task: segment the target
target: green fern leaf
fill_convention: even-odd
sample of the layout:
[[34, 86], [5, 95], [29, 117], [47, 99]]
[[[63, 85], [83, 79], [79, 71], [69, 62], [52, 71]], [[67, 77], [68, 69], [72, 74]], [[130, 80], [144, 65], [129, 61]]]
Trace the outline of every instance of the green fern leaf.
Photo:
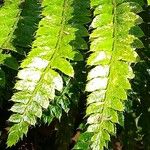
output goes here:
[[[3, 4], [5, 5], [0, 8], [0, 41], [0, 65], [5, 65], [10, 68], [17, 70], [18, 68], [18, 64], [16, 59], [9, 54], [2, 54], [2, 49], [9, 49], [7, 45], [8, 41], [10, 41], [17, 24], [21, 10], [19, 7], [20, 5], [23, 1], [17, 0], [14, 1], [8, 0]], [[0, 81], [1, 79], [0, 86], [4, 86], [5, 80], [4, 72], [1, 69], [1, 74]]]
[[[54, 100], [55, 96], [55, 90], [62, 91], [63, 87], [63, 81], [61, 75], [57, 72], [60, 72], [70, 77], [74, 77], [74, 70], [69, 60], [73, 60], [74, 61], [78, 60], [82, 60], [82, 56], [77, 49], [83, 49], [87, 48], [86, 42], [82, 39], [83, 33], [87, 35], [87, 32], [82, 25], [89, 21], [88, 17], [85, 17], [82, 13], [76, 12], [79, 17], [74, 19], [72, 14], [74, 13], [75, 6], [78, 7], [79, 3], [84, 8], [85, 3], [84, 3], [79, 0], [75, 1], [75, 5], [73, 0], [65, 0], [49, 1], [45, 0], [41, 2], [43, 8], [42, 13], [43, 19], [39, 22], [39, 27], [36, 33], [35, 40], [32, 45], [32, 49], [26, 59], [22, 62], [21, 66], [22, 70], [19, 71], [18, 76], [18, 80], [14, 88], [18, 91], [13, 95], [11, 100], [15, 103], [11, 109], [14, 113], [9, 120], [15, 124], [10, 128], [7, 144], [9, 148], [16, 143], [23, 135], [27, 133], [27, 128], [31, 125], [36, 125], [36, 118], [41, 118], [42, 114], [42, 109], [47, 109], [50, 101]], [[83, 28], [83, 32], [76, 34], [79, 28]], [[55, 116], [58, 117], [58, 114], [55, 109]], [[17, 134], [19, 136], [14, 136]], [[17, 129], [20, 128], [20, 130]]]
[[[9, 54], [4, 54], [0, 53], [0, 66], [3, 65], [15, 70], [18, 70], [19, 65], [18, 64], [17, 60]], [[4, 87], [5, 85], [5, 73], [1, 68], [0, 70], [0, 87]]]
[[24, 0], [17, 0], [11, 1], [13, 0], [7, 0], [4, 5], [4, 6], [0, 8], [0, 21], [1, 19], [0, 26], [0, 48], [3, 49], [10, 49], [9, 45], [8, 44], [10, 41], [13, 35], [13, 33], [16, 28], [16, 26], [20, 16], [21, 10], [19, 7], [20, 5]]
[[[83, 68], [83, 66], [81, 67], [81, 63], [73, 62], [74, 63], [70, 63], [74, 66], [76, 74], [75, 75], [74, 79], [73, 79], [62, 74], [62, 76], [64, 83], [64, 87], [62, 91], [57, 94], [54, 100], [55, 101], [51, 101], [49, 106], [47, 110], [43, 112], [42, 119], [45, 124], [50, 124], [53, 119], [56, 118], [60, 120], [62, 116], [63, 112], [68, 113], [69, 113], [70, 107], [76, 103], [79, 98], [79, 94], [81, 93], [79, 85], [77, 81], [77, 80], [82, 73], [81, 70], [83, 70], [78, 67]], [[90, 14], [88, 8], [90, 7], [89, 6], [88, 2], [83, 2], [79, 0], [73, 3], [73, 11], [72, 13], [73, 15], [74, 13], [72, 22], [73, 21], [76, 27], [76, 40], [74, 41], [72, 41], [71, 45], [74, 45], [74, 49], [76, 49], [87, 48], [87, 44], [85, 42], [82, 38], [83, 37], [87, 37], [88, 35], [87, 29], [82, 25], [90, 21], [89, 18]], [[69, 60], [69, 58], [72, 60], [79, 61], [83, 59], [83, 56], [77, 52], [75, 51], [70, 52], [70, 45], [64, 45], [66, 46], [64, 53], [68, 52], [69, 56], [65, 55]], [[80, 46], [80, 42], [82, 42], [81, 44], [81, 46], [83, 42], [83, 46], [82, 47], [78, 47]], [[65, 71], [68, 68], [66, 64], [66, 68]], [[67, 61], [63, 61], [64, 64]], [[78, 41], [79, 38], [81, 41]], [[75, 56], [74, 58], [71, 56]], [[85, 22], [82, 21], [85, 20]], [[83, 18], [85, 19], [80, 19]], [[84, 83], [79, 83], [82, 84]]]
[[55, 99], [50, 103], [48, 108], [47, 110], [43, 112], [42, 119], [45, 124], [50, 124], [54, 118], [56, 118], [60, 120], [62, 116], [62, 111], [66, 112], [67, 113], [68, 113], [70, 104], [70, 98], [69, 94], [68, 94], [71, 87], [71, 78], [70, 78], [65, 82], [65, 86], [62, 91], [60, 95], [55, 97]]
[[[88, 140], [89, 145], [87, 149], [98, 150], [102, 150], [108, 146], [108, 142], [110, 139], [110, 134], [115, 134], [115, 123], [119, 123], [119, 117], [118, 112], [124, 111], [124, 100], [128, 99], [126, 93], [128, 89], [132, 89], [128, 79], [133, 79], [134, 75], [130, 65], [136, 61], [137, 53], [136, 55], [134, 44], [133, 46], [134, 41], [138, 40], [136, 36], [133, 35], [136, 30], [132, 28], [140, 23], [141, 21], [140, 17], [135, 14], [142, 10], [141, 6], [134, 2], [127, 2], [124, 0], [91, 0], [91, 6], [94, 10], [94, 18], [91, 26], [93, 30], [90, 37], [91, 43], [90, 50], [92, 53], [89, 57], [87, 61], [88, 66], [93, 67], [89, 73], [87, 79], [86, 91], [91, 93], [87, 99], [87, 105], [86, 116], [88, 117], [87, 122], [87, 131], [82, 135], [82, 141], [80, 138], [78, 143], [74, 149], [85, 149], [84, 144], [86, 142], [87, 136], [85, 133], [91, 133], [92, 135], [89, 141]], [[142, 32], [139, 36], [142, 36]], [[131, 32], [130, 30], [134, 30]]]
[[18, 70], [19, 65], [18, 64], [17, 60], [9, 54], [1, 54], [0, 57], [0, 65], [4, 65], [15, 70]]

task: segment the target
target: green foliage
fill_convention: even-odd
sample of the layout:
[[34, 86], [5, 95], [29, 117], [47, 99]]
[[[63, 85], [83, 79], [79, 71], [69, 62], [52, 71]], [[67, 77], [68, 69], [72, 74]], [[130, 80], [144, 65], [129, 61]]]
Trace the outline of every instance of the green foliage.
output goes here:
[[[24, 49], [22, 48], [26, 48], [30, 47], [30, 43], [32, 43], [34, 31], [34, 28], [36, 27], [36, 23], [41, 18], [37, 15], [39, 15], [40, 9], [40, 5], [39, 0], [36, 0], [36, 4], [35, 5], [35, 0], [33, 4], [33, 0], [29, 0], [23, 1], [25, 0], [20, 1], [16, 0], [17, 1], [6, 1], [4, 7], [3, 5], [1, 9], [0, 7], [0, 19], [2, 20], [0, 24], [1, 29], [0, 30], [0, 47], [1, 51], [0, 62], [1, 65], [4, 65], [12, 69], [17, 70], [19, 66], [17, 60], [10, 54], [12, 50], [13, 51], [16, 52], [22, 55], [24, 55]], [[0, 78], [3, 84], [0, 84], [1, 88], [5, 86], [5, 73], [3, 70], [3, 74]]]
[[20, 4], [24, 1], [22, 0], [23, 1], [18, 0], [12, 1], [13, 0], [8, 0], [6, 1], [4, 6], [0, 8], [0, 21], [1, 19], [0, 25], [1, 29], [0, 27], [0, 48], [3, 49], [10, 49], [9, 45], [8, 44], [12, 38], [13, 32], [15, 30], [21, 11], [20, 7], [19, 9]]
[[[81, 23], [79, 22], [78, 18], [74, 19], [73, 19], [71, 14], [74, 12], [73, 1], [69, 1], [65, 0], [64, 1], [60, 0], [54, 3], [53, 1], [49, 2], [45, 0], [41, 3], [43, 8], [42, 13], [43, 19], [39, 22], [39, 27], [36, 33], [35, 40], [32, 45], [32, 49], [26, 59], [22, 62], [21, 66], [22, 70], [19, 71], [18, 76], [18, 80], [15, 86], [15, 90], [19, 91], [14, 94], [11, 100], [15, 103], [11, 109], [14, 113], [8, 120], [15, 123], [11, 128], [9, 132], [8, 140], [7, 144], [10, 146], [14, 145], [23, 135], [27, 133], [27, 130], [30, 125], [36, 125], [36, 117], [41, 118], [42, 114], [42, 108], [45, 109], [49, 107], [49, 101], [54, 100], [55, 96], [55, 90], [62, 91], [63, 87], [63, 82], [62, 78], [59, 73], [60, 71], [66, 75], [74, 78], [74, 71], [72, 66], [69, 60], [78, 61], [82, 60], [82, 56], [78, 50], [77, 52], [77, 47], [80, 49], [86, 48], [86, 44], [81, 37], [88, 34], [87, 33], [82, 24], [86, 23], [87, 19], [83, 16], [83, 19]], [[77, 28], [82, 28], [83, 30], [82, 34], [76, 35]], [[76, 1], [76, 6], [82, 2]], [[79, 18], [82, 19], [82, 14], [79, 14]], [[57, 111], [55, 111], [55, 115], [57, 116]], [[17, 130], [19, 126], [20, 130]], [[77, 42], [76, 37], [78, 40]]]
[[46, 124], [50, 124], [54, 118], [56, 118], [60, 120], [62, 116], [62, 111], [66, 112], [67, 113], [69, 112], [70, 100], [72, 96], [72, 94], [68, 91], [70, 90], [72, 85], [71, 82], [71, 78], [70, 78], [65, 82], [65, 86], [60, 94], [61, 95], [57, 95], [54, 100], [50, 102], [48, 109], [45, 111], [44, 112], [42, 118], [43, 122]]
[[144, 48], [136, 50], [141, 59], [133, 68], [135, 76], [131, 83], [132, 87], [132, 89], [129, 94], [129, 98], [128, 96], [129, 102], [126, 106], [125, 121], [124, 131], [125, 133], [123, 137], [124, 145], [124, 149], [135, 149], [136, 142], [137, 144], [141, 143], [141, 148], [146, 150], [150, 149], [150, 144], [149, 146], [150, 140], [150, 132], [149, 130], [150, 114], [149, 110], [150, 106], [150, 98], [149, 100], [150, 94], [150, 75], [149, 71], [150, 61], [149, 62], [150, 50], [149, 40], [150, 34], [149, 29], [150, 25], [149, 24], [150, 20], [149, 13], [150, 12], [149, 7], [148, 8], [146, 4], [144, 8], [144, 12], [140, 13], [140, 16], [143, 18], [144, 22], [141, 26], [142, 29], [145, 34], [145, 35], [142, 39], [143, 45], [144, 43]]
[[[78, 88], [79, 84], [76, 80], [75, 82], [76, 79], [72, 79], [67, 77], [62, 74], [63, 80], [65, 81], [64, 84], [64, 88], [62, 92], [56, 96], [54, 101], [51, 102], [49, 106], [47, 111], [43, 114], [43, 118], [44, 122], [50, 124], [53, 118], [58, 118], [60, 121], [62, 114], [63, 111], [67, 113], [69, 112], [71, 103], [74, 103], [76, 100], [80, 91], [80, 89], [79, 88], [75, 95], [74, 92], [76, 91], [75, 88]], [[72, 14], [74, 14], [72, 19], [69, 20], [69, 24], [74, 24], [73, 26], [76, 28], [74, 40], [73, 38], [71, 42], [70, 41], [72, 47], [75, 47], [72, 49], [77, 49], [82, 50], [87, 49], [87, 45], [83, 39], [83, 37], [87, 37], [88, 35], [88, 33], [84, 25], [85, 24], [89, 22], [89, 16], [88, 3], [78, 1], [73, 2], [72, 7]], [[80, 60], [81, 55], [78, 55], [77, 57], [76, 55], [74, 60]], [[77, 71], [76, 69], [76, 74], [74, 78], [79, 78], [79, 73], [78, 75]], [[73, 64], [74, 68], [77, 66], [75, 62], [74, 64], [72, 61], [72, 66]], [[78, 77], [76, 77], [77, 75]], [[64, 49], [65, 51], [65, 48]]]
[[[0, 26], [0, 65], [6, 65], [6, 66], [16, 70], [18, 69], [18, 63], [14, 57], [13, 57], [9, 54], [5, 54], [7, 49], [11, 50], [8, 44], [11, 41], [13, 33], [15, 29], [20, 15], [21, 9], [19, 7], [22, 2], [23, 1], [17, 0], [16, 0], [12, 2], [11, 0], [7, 0], [5, 3], [5, 5], [0, 8], [0, 21], [1, 19]], [[0, 77], [0, 85], [1, 87], [5, 86], [5, 75], [4, 71], [1, 70]], [[2, 49], [5, 49], [5, 51], [2, 51]]]
[[[27, 134], [30, 127], [37, 125], [51, 125], [53, 120], [57, 122], [55, 129], [57, 128], [56, 139], [55, 141], [59, 148], [68, 149], [70, 139], [71, 135], [81, 122], [84, 126], [83, 131], [74, 149], [89, 150], [102, 150], [107, 148], [112, 135], [116, 135], [116, 124], [124, 125], [124, 111], [130, 111], [134, 114], [131, 118], [137, 117], [134, 126], [137, 127], [134, 131], [138, 130], [138, 127], [142, 127], [141, 122], [147, 125], [148, 121], [142, 118], [149, 116], [149, 106], [144, 103], [142, 109], [139, 103], [143, 103], [143, 99], [148, 99], [149, 92], [146, 77], [149, 77], [149, 57], [146, 49], [149, 50], [149, 36], [139, 28], [144, 24], [142, 18], [143, 8], [149, 9], [150, 1], [142, 0], [45, 0], [6, 0], [0, 7], [0, 93], [3, 97], [7, 91], [10, 91], [6, 97], [6, 102], [12, 94], [11, 100], [12, 104], [10, 110], [12, 113], [8, 121], [11, 125], [8, 135], [7, 146], [11, 147], [14, 145]], [[127, 99], [131, 99], [138, 104], [133, 110], [129, 107], [131, 102], [126, 102]], [[140, 128], [139, 133], [143, 131], [145, 136], [149, 131]], [[143, 38], [146, 34], [146, 41], [143, 45]], [[9, 77], [14, 75], [18, 71], [17, 77]], [[14, 80], [16, 80], [14, 89], [10, 88], [14, 85]], [[144, 57], [141, 63], [139, 56]], [[149, 28], [147, 23], [147, 33]], [[65, 135], [67, 130], [69, 135]], [[135, 52], [141, 50], [138, 54]], [[145, 78], [141, 72], [144, 72]], [[137, 112], [136, 116], [133, 111]], [[136, 66], [135, 62], [139, 62]], [[7, 79], [12, 81], [7, 82]], [[84, 82], [87, 78], [87, 83]], [[1, 92], [5, 90], [6, 88], [6, 92]]]
[[[127, 98], [127, 90], [131, 89], [128, 79], [132, 79], [134, 75], [130, 66], [132, 62], [136, 62], [137, 55], [135, 51], [136, 46], [141, 47], [142, 43], [132, 33], [138, 33], [140, 37], [143, 35], [140, 28], [135, 25], [141, 23], [141, 18], [135, 14], [138, 13], [143, 9], [138, 4], [131, 2], [126, 2], [123, 0], [111, 0], [99, 1], [91, 0], [91, 6], [94, 10], [94, 18], [91, 26], [93, 30], [90, 36], [91, 45], [89, 50], [93, 53], [89, 57], [87, 61], [88, 66], [92, 68], [88, 74], [87, 79], [86, 91], [92, 93], [88, 95], [87, 102], [87, 108], [86, 112], [87, 120], [87, 128], [85, 133], [81, 137], [78, 143], [75, 147], [75, 149], [84, 149], [101, 150], [108, 146], [108, 142], [110, 139], [110, 134], [115, 134], [115, 123], [121, 123], [119, 116], [120, 112], [124, 111], [124, 102]], [[134, 40], [137, 43], [134, 47]], [[90, 140], [88, 139], [89, 133], [90, 135]], [[89, 144], [88, 146], [87, 141]]]
[[40, 21], [41, 17], [40, 15], [41, 11], [41, 5], [40, 0], [25, 0], [20, 7], [21, 7], [22, 11], [21, 11], [19, 20], [17, 24], [17, 28], [15, 30], [13, 36], [12, 34], [11, 43], [10, 42], [12, 49], [22, 54], [24, 54], [25, 49], [27, 48], [31, 48], [32, 41], [34, 40], [34, 36], [36, 29], [37, 31], [38, 22]]

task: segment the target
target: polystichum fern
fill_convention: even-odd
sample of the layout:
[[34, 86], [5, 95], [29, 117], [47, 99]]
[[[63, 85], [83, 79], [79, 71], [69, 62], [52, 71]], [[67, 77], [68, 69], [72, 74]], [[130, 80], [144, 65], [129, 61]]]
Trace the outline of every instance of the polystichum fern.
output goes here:
[[107, 145], [110, 138], [110, 134], [115, 134], [115, 123], [119, 123], [119, 117], [118, 113], [124, 111], [124, 102], [127, 98], [127, 90], [131, 88], [130, 84], [128, 79], [132, 79], [134, 75], [130, 66], [132, 62], [136, 62], [137, 55], [135, 51], [135, 45], [133, 44], [136, 40], [136, 46], [142, 43], [133, 35], [134, 31], [141, 31], [137, 24], [141, 23], [141, 18], [135, 13], [139, 13], [142, 9], [137, 3], [132, 2], [128, 2], [124, 0], [91, 0], [91, 6], [94, 11], [94, 19], [91, 25], [93, 30], [90, 36], [91, 45], [90, 48], [90, 52], [92, 53], [87, 60], [87, 64], [92, 68], [88, 74], [87, 78], [88, 82], [86, 86], [86, 91], [91, 92], [87, 99], [87, 105], [86, 116], [88, 117], [87, 122], [87, 128], [86, 132], [82, 134], [80, 139], [78, 143], [74, 149], [82, 149], [103, 150]]
[[[146, 4], [150, 5], [150, 1], [139, 0], [49, 0], [6, 0], [0, 8], [0, 66], [4, 65], [17, 70], [18, 68], [18, 63], [11, 55], [11, 50], [22, 54], [23, 49], [32, 49], [21, 64], [18, 74], [13, 95], [11, 99], [14, 104], [10, 109], [13, 113], [9, 119], [12, 125], [9, 131], [7, 146], [10, 147], [14, 145], [27, 134], [29, 127], [37, 125], [37, 120], [41, 119], [45, 123], [50, 124], [55, 117], [63, 122], [68, 119], [68, 125], [66, 129], [76, 123], [75, 119], [68, 113], [69, 109], [73, 112], [75, 107], [70, 106], [70, 102], [75, 101], [77, 102], [80, 96], [84, 99], [80, 94], [84, 94], [78, 88], [83, 81], [79, 83], [80, 74], [86, 74], [76, 61], [81, 61], [85, 65], [83, 58], [79, 50], [88, 49], [89, 43], [89, 56], [87, 60], [88, 72], [86, 88], [87, 96], [86, 114], [87, 122], [85, 130], [74, 149], [93, 150], [102, 150], [107, 147], [110, 136], [116, 132], [116, 123], [121, 124], [125, 107], [124, 103], [127, 98], [127, 91], [131, 89], [130, 80], [135, 76], [131, 68], [131, 64], [136, 62], [137, 56], [135, 49], [143, 46], [142, 42], [137, 38], [144, 36], [138, 25], [143, 21], [137, 14], [142, 11], [142, 6]], [[91, 33], [90, 36], [90, 43], [86, 37], [87, 42], [82, 38], [88, 36], [87, 28], [90, 21], [90, 17], [93, 11], [93, 18], [94, 18], [89, 28]], [[0, 68], [0, 87], [5, 85], [5, 72]], [[56, 136], [63, 134], [59, 138], [56, 137], [56, 142], [63, 137], [64, 132], [58, 131]], [[69, 117], [73, 118], [72, 124], [69, 123]], [[88, 5], [91, 1], [91, 12]], [[63, 124], [58, 129], [63, 130]], [[66, 138], [68, 142], [71, 135]], [[88, 54], [83, 52], [85, 57]], [[69, 114], [64, 115], [63, 111]], [[68, 147], [69, 143], [64, 146]], [[72, 69], [77, 67], [77, 69]]]
[[14, 1], [8, 0], [4, 3], [6, 4], [0, 8], [0, 21], [1, 19], [0, 25], [1, 29], [0, 30], [0, 48], [5, 49], [9, 49], [9, 46], [7, 45], [11, 39], [13, 34], [14, 29], [15, 30], [17, 23], [18, 22], [21, 11], [20, 6], [23, 1], [24, 0], [16, 0]]
[[[76, 71], [75, 79], [70, 78], [72, 77], [67, 77], [62, 74], [62, 77], [64, 81], [64, 87], [65, 87], [61, 93], [55, 97], [55, 100], [50, 103], [48, 110], [46, 110], [43, 114], [43, 118], [44, 122], [50, 124], [52, 120], [54, 117], [60, 119], [62, 115], [62, 111], [64, 111], [67, 113], [69, 112], [70, 108], [70, 103], [74, 101], [75, 102], [79, 94], [77, 93], [81, 92], [78, 90], [76, 94], [73, 94], [73, 90], [74, 92], [76, 88], [77, 89], [78, 84], [76, 80], [77, 73]], [[75, 1], [74, 1], [72, 5], [72, 11], [73, 17], [69, 22], [74, 24], [75, 27], [76, 25], [76, 33], [75, 31], [76, 36], [74, 40], [75, 41], [71, 41], [71, 45], [75, 48], [73, 49], [78, 49], [82, 50], [87, 49], [88, 46], [82, 38], [85, 37], [89, 36], [88, 32], [84, 26], [84, 24], [87, 24], [90, 20], [89, 18], [90, 12], [88, 8], [89, 8], [89, 4], [87, 2]], [[75, 67], [78, 63], [76, 62], [72, 62], [72, 65]], [[72, 96], [73, 95], [75, 96]]]
[[[14, 69], [18, 69], [18, 64], [16, 60], [9, 54], [5, 54], [5, 51], [2, 51], [2, 49], [10, 49], [10, 46], [9, 48], [8, 43], [10, 43], [11, 38], [16, 27], [16, 25], [18, 21], [21, 11], [20, 7], [19, 9], [20, 4], [24, 1], [16, 0], [14, 1], [8, 0], [4, 3], [6, 4], [0, 8], [0, 41], [0, 65], [5, 65], [9, 67]], [[0, 71], [0, 86], [4, 86], [5, 84], [5, 74], [3, 70], [1, 68]]]
[[[62, 91], [63, 87], [63, 82], [62, 78], [59, 73], [60, 71], [66, 75], [72, 77], [74, 76], [74, 71], [69, 60], [76, 60], [74, 61], [82, 60], [82, 55], [76, 50], [77, 45], [80, 50], [86, 47], [86, 42], [81, 38], [87, 33], [83, 26], [83, 24], [88, 21], [84, 15], [83, 18], [85, 20], [79, 21], [78, 19], [74, 20], [72, 14], [74, 11], [73, 6], [75, 6], [73, 0], [60, 0], [54, 1], [42, 0], [42, 6], [43, 8], [42, 13], [43, 19], [40, 21], [38, 29], [35, 36], [36, 40], [33, 42], [31, 51], [27, 57], [21, 65], [22, 70], [19, 71], [18, 76], [18, 80], [15, 86], [15, 88], [17, 91], [13, 96], [11, 100], [15, 103], [11, 109], [14, 113], [9, 119], [9, 121], [15, 123], [10, 129], [7, 143], [8, 147], [14, 145], [21, 138], [26, 134], [30, 125], [35, 125], [37, 117], [40, 118], [42, 114], [42, 108], [45, 109], [49, 107], [49, 102], [55, 98], [55, 90]], [[77, 35], [76, 36], [76, 32], [79, 28], [83, 28], [82, 32]], [[83, 3], [79, 0], [75, 2], [77, 8], [77, 4]], [[82, 18], [82, 13], [78, 13], [78, 17]], [[75, 40], [77, 36], [78, 40]]]

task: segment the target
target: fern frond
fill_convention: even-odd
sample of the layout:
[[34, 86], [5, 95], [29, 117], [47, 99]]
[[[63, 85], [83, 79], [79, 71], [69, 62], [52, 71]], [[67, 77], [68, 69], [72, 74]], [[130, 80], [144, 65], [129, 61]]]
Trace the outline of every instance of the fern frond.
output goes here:
[[[64, 87], [62, 91], [56, 96], [54, 101], [51, 102], [47, 110], [45, 111], [44, 112], [42, 118], [45, 124], [50, 124], [53, 119], [56, 118], [60, 120], [62, 116], [63, 112], [64, 112], [68, 113], [70, 109], [71, 105], [75, 105], [76, 102], [77, 104], [77, 99], [79, 99], [79, 93], [81, 93], [78, 86], [79, 86], [79, 82], [78, 84], [77, 79], [81, 76], [82, 72], [78, 71], [84, 69], [79, 69], [80, 65], [80, 63], [72, 62], [71, 64], [74, 66], [75, 72], [76, 73], [74, 79], [67, 77], [63, 75], [62, 76], [64, 83]], [[85, 44], [84, 42], [84, 46], [80, 47], [79, 48], [79, 44], [74, 44], [75, 41], [78, 41], [78, 39], [82, 39], [82, 36], [86, 37], [88, 36], [88, 32], [85, 27], [84, 29], [84, 24], [90, 21], [89, 17], [90, 13], [89, 9], [88, 11], [89, 5], [90, 4], [83, 2], [79, 2], [75, 1], [72, 6], [73, 7], [73, 11], [72, 14], [74, 14], [72, 19], [70, 19], [74, 22], [76, 22], [78, 31], [77, 29], [76, 32], [76, 38], [73, 43], [74, 47], [74, 49], [87, 48], [86, 42]]]
[[[12, 106], [11, 110], [14, 114], [10, 117], [9, 121], [13, 122], [14, 124], [10, 129], [7, 143], [8, 147], [14, 145], [21, 138], [26, 134], [30, 125], [35, 125], [37, 117], [40, 118], [42, 115], [42, 108], [44, 109], [48, 108], [50, 101], [54, 100], [55, 96], [55, 90], [62, 91], [63, 87], [63, 82], [62, 78], [59, 73], [60, 72], [70, 77], [74, 77], [74, 70], [69, 60], [78, 61], [82, 60], [82, 56], [77, 49], [83, 49], [87, 48], [86, 42], [82, 38], [82, 36], [87, 36], [87, 33], [83, 26], [87, 22], [88, 17], [83, 16], [82, 13], [77, 12], [78, 18], [74, 19], [74, 6], [78, 7], [78, 4], [82, 4], [83, 9], [85, 4], [79, 0], [75, 1], [71, 0], [60, 0], [54, 1], [42, 0], [42, 6], [43, 8], [42, 13], [43, 19], [39, 22], [39, 27], [36, 33], [35, 40], [33, 43], [31, 51], [27, 57], [21, 65], [22, 70], [19, 71], [18, 76], [19, 79], [16, 84], [14, 88], [18, 91], [13, 95], [11, 100], [16, 103]], [[82, 32], [77, 34], [79, 28], [83, 29]]]
[[[91, 25], [93, 31], [90, 36], [91, 45], [90, 47], [90, 51], [92, 54], [88, 57], [87, 63], [89, 67], [93, 67], [88, 74], [87, 78], [88, 82], [86, 86], [86, 91], [91, 92], [87, 99], [87, 105], [86, 116], [88, 117], [87, 122], [87, 131], [82, 134], [81, 138], [77, 144], [74, 149], [83, 149], [102, 150], [107, 146], [110, 139], [110, 134], [115, 134], [115, 123], [119, 123], [119, 117], [118, 113], [124, 111], [124, 100], [128, 99], [126, 93], [131, 87], [129, 80], [133, 78], [134, 76], [133, 72], [130, 66], [132, 63], [136, 62], [137, 55], [135, 51], [135, 46], [142, 46], [141, 43], [136, 36], [133, 35], [133, 31], [140, 30], [136, 25], [142, 21], [136, 13], [140, 12], [142, 10], [141, 6], [134, 2], [128, 2], [124, 0], [91, 0], [91, 6], [94, 10], [94, 19]], [[137, 42], [138, 43], [134, 46], [133, 42]], [[136, 26], [135, 30], [132, 28]]]
[[[9, 49], [9, 50], [17, 52], [21, 54], [24, 54], [23, 48], [31, 48], [31, 44], [33, 40], [35, 30], [37, 27], [37, 23], [39, 22], [40, 18], [40, 11], [41, 9], [39, 0], [34, 1], [32, 0], [26, 0], [18, 1], [17, 0], [14, 2], [8, 1], [4, 2], [7, 3], [0, 9], [0, 13], [3, 15], [0, 15], [0, 19], [5, 21], [2, 21], [2, 26], [0, 25], [1, 26], [0, 33], [2, 37], [0, 37], [1, 41], [0, 42], [0, 47], [3, 49]], [[4, 32], [5, 30], [5, 34], [1, 34]], [[17, 4], [18, 2], [18, 6]]]
[[3, 49], [9, 49], [9, 48], [8, 44], [11, 39], [13, 35], [13, 33], [16, 28], [17, 23], [19, 19], [21, 11], [20, 7], [21, 3], [25, 0], [17, 0], [11, 1], [13, 0], [7, 0], [4, 4], [4, 6], [0, 8], [0, 21], [1, 19], [0, 26], [0, 48]]
[[[16, 25], [18, 21], [21, 10], [19, 7], [20, 5], [23, 1], [17, 0], [13, 1], [9, 0], [7, 0], [4, 4], [0, 9], [0, 42], [0, 65], [5, 65], [16, 70], [18, 69], [18, 64], [15, 58], [13, 57], [9, 54], [3, 54], [2, 49], [6, 49], [8, 48], [6, 43], [10, 40], [11, 40], [12, 35], [16, 27]], [[0, 85], [1, 87], [5, 85], [5, 73], [1, 70], [0, 82], [1, 81], [2, 81]]]

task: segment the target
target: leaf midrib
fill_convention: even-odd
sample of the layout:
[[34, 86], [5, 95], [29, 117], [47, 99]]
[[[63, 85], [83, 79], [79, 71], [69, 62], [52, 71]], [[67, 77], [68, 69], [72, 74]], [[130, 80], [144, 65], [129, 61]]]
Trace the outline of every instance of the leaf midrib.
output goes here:
[[116, 0], [112, 0], [113, 10], [112, 12], [113, 16], [113, 31], [112, 36], [113, 40], [112, 47], [112, 54], [109, 65], [110, 65], [110, 70], [108, 76], [108, 81], [106, 89], [105, 98], [104, 96], [104, 100], [105, 104], [104, 102], [102, 110], [101, 115], [102, 113], [100, 120], [101, 118], [101, 122], [99, 124], [100, 127], [103, 122], [104, 112], [105, 109], [107, 109], [107, 104], [106, 102], [107, 98], [108, 90], [110, 86], [109, 83], [111, 80], [111, 76], [112, 72], [111, 74], [112, 70], [111, 72], [112, 65], [114, 61], [113, 59], [115, 58], [113, 56], [114, 54], [116, 42], [116, 37], [117, 29], [116, 31], [117, 25], [117, 21], [116, 17], [117, 17], [116, 9], [117, 7]]

